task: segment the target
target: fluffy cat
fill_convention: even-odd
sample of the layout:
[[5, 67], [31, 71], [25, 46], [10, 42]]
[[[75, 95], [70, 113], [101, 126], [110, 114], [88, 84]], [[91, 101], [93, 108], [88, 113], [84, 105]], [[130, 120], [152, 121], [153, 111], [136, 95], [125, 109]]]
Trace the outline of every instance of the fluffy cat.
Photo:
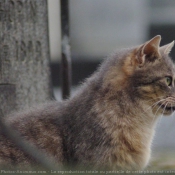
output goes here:
[[[175, 75], [175, 70], [173, 62], [168, 55], [174, 44], [173, 42], [164, 46], [160, 47], [161, 36], [158, 35], [142, 45], [128, 49], [122, 50], [107, 58], [95, 73], [89, 78], [85, 82], [73, 97], [63, 102], [51, 102], [42, 106], [42, 107], [9, 116], [7, 122], [11, 127], [19, 132], [23, 138], [35, 145], [46, 154], [55, 158], [59, 164], [64, 165], [64, 164], [79, 165], [97, 167], [106, 167], [112, 169], [141, 169], [145, 168], [149, 161], [150, 157], [152, 139], [154, 135], [154, 128], [159, 115], [169, 115], [173, 113], [175, 109], [175, 89], [174, 85]], [[6, 134], [1, 132], [0, 139], [0, 164], [9, 164], [16, 165], [33, 163], [33, 159], [17, 147], [13, 142], [6, 138]]]

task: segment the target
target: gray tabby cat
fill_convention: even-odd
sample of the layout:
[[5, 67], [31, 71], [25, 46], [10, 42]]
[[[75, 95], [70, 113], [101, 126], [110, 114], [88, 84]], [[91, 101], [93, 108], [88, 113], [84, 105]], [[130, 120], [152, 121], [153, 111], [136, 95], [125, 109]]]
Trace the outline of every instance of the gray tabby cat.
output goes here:
[[[144, 169], [150, 160], [151, 144], [154, 133], [155, 125], [159, 115], [171, 115], [175, 109], [175, 70], [173, 62], [168, 55], [174, 44], [173, 42], [162, 47], [159, 46], [161, 40], [161, 36], [157, 36], [142, 45], [128, 49], [121, 50], [108, 58], [90, 78], [86, 80], [77, 93], [71, 98], [62, 102], [51, 102], [39, 108], [32, 109], [26, 112], [10, 115], [7, 123], [14, 129], [20, 132], [22, 137], [38, 147], [40, 150], [44, 151], [47, 155], [55, 158], [59, 164], [64, 165], [68, 164], [98, 167], [107, 167], [113, 169]], [[1, 132], [0, 139], [0, 165], [8, 164], [17, 165], [34, 163], [33, 159], [22, 151], [11, 141], [6, 138], [6, 134]]]

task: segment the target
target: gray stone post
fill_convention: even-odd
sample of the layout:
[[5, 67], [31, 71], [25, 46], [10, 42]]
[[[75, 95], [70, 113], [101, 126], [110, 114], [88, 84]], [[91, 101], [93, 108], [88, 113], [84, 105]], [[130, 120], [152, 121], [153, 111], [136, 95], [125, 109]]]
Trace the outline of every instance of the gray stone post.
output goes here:
[[6, 114], [14, 110], [24, 109], [30, 106], [45, 102], [51, 98], [52, 94], [51, 85], [49, 54], [48, 26], [47, 0], [0, 0], [0, 102], [1, 108], [4, 114]]

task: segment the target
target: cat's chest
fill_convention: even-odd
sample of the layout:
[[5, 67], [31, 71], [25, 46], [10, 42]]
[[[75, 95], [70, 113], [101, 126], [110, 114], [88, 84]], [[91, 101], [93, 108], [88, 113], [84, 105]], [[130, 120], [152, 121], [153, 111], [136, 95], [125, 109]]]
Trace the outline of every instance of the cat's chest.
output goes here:
[[105, 133], [110, 137], [110, 150], [108, 154], [110, 165], [111, 166], [116, 169], [119, 167], [124, 167], [129, 169], [133, 169], [133, 167], [138, 167], [136, 168], [140, 169], [144, 168], [147, 164], [150, 158], [150, 149], [152, 138], [154, 134], [154, 130], [153, 127], [149, 128], [146, 124], [141, 122], [141, 120], [137, 119], [133, 120], [128, 117], [136, 117], [134, 116], [128, 116], [129, 114], [126, 116], [119, 116], [116, 111], [117, 110], [106, 110], [108, 111], [103, 111], [99, 116], [101, 125], [104, 129]]

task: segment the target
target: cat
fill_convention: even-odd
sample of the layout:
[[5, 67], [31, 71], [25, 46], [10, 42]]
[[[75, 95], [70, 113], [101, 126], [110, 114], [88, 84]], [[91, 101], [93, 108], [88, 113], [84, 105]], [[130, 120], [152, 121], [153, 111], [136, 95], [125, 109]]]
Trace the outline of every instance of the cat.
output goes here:
[[[8, 115], [6, 123], [19, 132], [24, 139], [35, 145], [47, 155], [53, 157], [59, 165], [74, 165], [91, 166], [96, 168], [105, 167], [114, 170], [140, 170], [145, 168], [149, 163], [151, 152], [151, 145], [155, 130], [156, 123], [160, 115], [171, 115], [175, 109], [175, 70], [173, 62], [169, 56], [170, 51], [174, 45], [174, 41], [164, 46], [160, 47], [161, 36], [158, 35], [141, 45], [131, 48], [120, 50], [110, 56], [102, 63], [94, 74], [83, 83], [75, 95], [69, 99], [61, 102], [54, 101], [21, 113]], [[8, 164], [15, 165], [25, 164], [28, 165], [34, 163], [33, 158], [27, 155], [10, 140], [7, 138], [5, 133], [1, 131], [0, 136], [0, 165]]]

